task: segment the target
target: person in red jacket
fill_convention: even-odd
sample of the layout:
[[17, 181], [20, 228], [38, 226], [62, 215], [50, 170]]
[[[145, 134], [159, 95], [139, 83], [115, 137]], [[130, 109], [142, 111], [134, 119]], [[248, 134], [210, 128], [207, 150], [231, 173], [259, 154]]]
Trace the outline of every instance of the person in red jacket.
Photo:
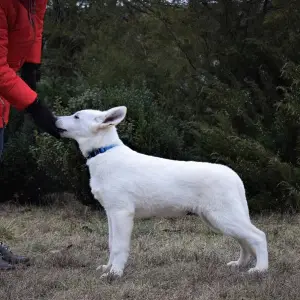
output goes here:
[[[55, 125], [55, 117], [45, 104], [42, 103], [36, 92], [36, 83], [39, 79], [39, 68], [41, 61], [43, 24], [47, 4], [47, 0], [1, 0], [0, 3], [0, 160], [3, 149], [3, 139], [5, 126], [8, 124], [10, 105], [11, 106], [30, 115], [35, 123], [39, 128], [57, 138], [59, 138], [59, 132]], [[30, 260], [25, 257], [14, 255], [4, 243], [0, 242], [0, 270], [4, 270], [13, 269], [16, 263], [26, 263]], [[21, 77], [16, 73], [21, 70]]]

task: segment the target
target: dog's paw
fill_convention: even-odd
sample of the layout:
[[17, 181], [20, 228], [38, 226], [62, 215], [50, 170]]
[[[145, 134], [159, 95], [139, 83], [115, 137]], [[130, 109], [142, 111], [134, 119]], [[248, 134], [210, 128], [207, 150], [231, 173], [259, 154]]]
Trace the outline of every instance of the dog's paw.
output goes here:
[[109, 272], [102, 274], [100, 278], [106, 278], [112, 280], [112, 279], [116, 279], [122, 277], [123, 273], [123, 270], [112, 267]]
[[240, 265], [238, 261], [232, 261], [226, 264], [228, 265], [226, 266], [236, 268], [240, 267]]
[[262, 274], [267, 272], [267, 269], [263, 269], [256, 267], [252, 267], [254, 268], [250, 268], [247, 272], [249, 274]]
[[111, 266], [112, 265], [99, 265], [96, 269], [97, 271], [101, 271], [103, 273], [108, 272]]

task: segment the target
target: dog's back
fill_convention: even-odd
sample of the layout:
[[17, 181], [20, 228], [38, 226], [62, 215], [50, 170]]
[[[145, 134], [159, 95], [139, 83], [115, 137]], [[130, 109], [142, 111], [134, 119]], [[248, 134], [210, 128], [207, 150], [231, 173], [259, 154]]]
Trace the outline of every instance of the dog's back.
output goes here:
[[97, 198], [101, 199], [103, 206], [112, 205], [115, 201], [119, 206], [122, 201], [124, 205], [131, 205], [135, 210], [137, 214], [145, 214], [145, 216], [156, 215], [168, 215], [168, 211], [188, 211], [194, 212], [195, 210], [199, 213], [203, 210], [212, 210], [221, 206], [227, 207], [231, 207], [234, 201], [237, 210], [241, 210], [240, 213], [249, 214], [245, 209], [245, 205], [240, 202], [247, 201], [240, 197], [240, 193], [238, 183], [242, 184], [240, 179], [234, 171], [224, 165], [190, 161], [177, 161], [141, 154], [134, 151], [123, 145], [121, 145], [104, 154], [91, 159], [88, 163], [91, 175], [91, 186], [93, 193], [97, 193]]

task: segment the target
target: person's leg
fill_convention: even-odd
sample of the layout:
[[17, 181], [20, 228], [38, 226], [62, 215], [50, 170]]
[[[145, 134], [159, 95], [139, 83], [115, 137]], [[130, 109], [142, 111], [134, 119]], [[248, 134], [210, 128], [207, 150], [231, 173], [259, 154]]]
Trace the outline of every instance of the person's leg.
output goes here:
[[[0, 270], [9, 270], [14, 268], [14, 264], [22, 263], [26, 263], [30, 260], [28, 258], [21, 256], [14, 255], [5, 244], [3, 244], [0, 240]], [[4, 128], [0, 128], [0, 161], [1, 161], [4, 145]]]
[[4, 146], [4, 128], [0, 128], [0, 162], [1, 160], [2, 154]]
[[[3, 260], [2, 254], [0, 251], [0, 270], [10, 270], [14, 267], [7, 262]], [[0, 128], [0, 161], [1, 163], [1, 159], [4, 145], [4, 128]]]

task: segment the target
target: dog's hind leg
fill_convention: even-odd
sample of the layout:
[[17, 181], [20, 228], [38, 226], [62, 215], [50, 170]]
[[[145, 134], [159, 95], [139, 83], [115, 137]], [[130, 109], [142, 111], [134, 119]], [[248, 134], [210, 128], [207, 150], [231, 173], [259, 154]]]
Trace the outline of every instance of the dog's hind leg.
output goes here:
[[[251, 250], [245, 241], [241, 240], [238, 240], [238, 241], [240, 245], [240, 256], [238, 260], [236, 261], [232, 261], [227, 264], [228, 266], [241, 267], [245, 266], [250, 262], [251, 256]], [[223, 232], [219, 229], [206, 217], [204, 213], [200, 213], [199, 215], [205, 224], [213, 231], [217, 233], [221, 233]]]
[[109, 276], [123, 276], [123, 271], [129, 255], [130, 247], [131, 235], [133, 227], [133, 223], [134, 213], [130, 211], [123, 210], [121, 211], [116, 211], [108, 212], [111, 222], [112, 235], [111, 248], [111, 267], [108, 273], [103, 274], [102, 277]]
[[267, 243], [265, 233], [260, 230], [253, 225], [250, 221], [248, 217], [237, 213], [235, 214], [229, 214], [223, 211], [211, 211], [206, 213], [202, 213], [206, 222], [216, 231], [222, 232], [225, 235], [230, 236], [237, 240], [241, 247], [241, 252], [239, 260], [234, 262], [230, 262], [229, 265], [244, 265], [248, 263], [250, 259], [250, 254], [254, 254], [256, 258], [256, 266], [248, 271], [249, 272], [259, 271], [260, 272], [268, 270], [268, 256]]
[[238, 241], [240, 245], [240, 256], [238, 260], [236, 261], [232, 261], [228, 263], [227, 262], [227, 266], [238, 267], [245, 267], [250, 262], [251, 256], [251, 251], [249, 246], [248, 246], [246, 241], [242, 240], [238, 240]]
[[254, 225], [250, 223], [246, 226], [244, 230], [247, 231], [247, 237], [245, 240], [250, 249], [251, 252], [255, 254], [256, 260], [256, 265], [255, 267], [248, 270], [249, 273], [266, 271], [268, 268], [268, 256], [267, 241], [265, 233], [254, 226]]

